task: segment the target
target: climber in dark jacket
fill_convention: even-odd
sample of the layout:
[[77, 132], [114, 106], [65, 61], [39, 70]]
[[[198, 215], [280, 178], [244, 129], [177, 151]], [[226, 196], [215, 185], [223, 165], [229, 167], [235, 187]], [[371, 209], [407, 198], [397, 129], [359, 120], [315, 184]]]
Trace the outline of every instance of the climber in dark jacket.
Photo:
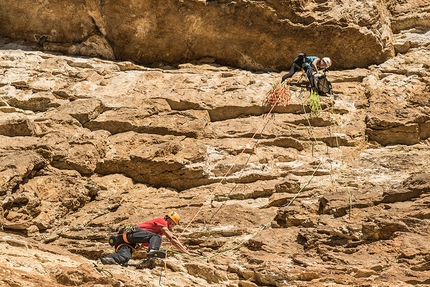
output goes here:
[[319, 69], [326, 69], [331, 66], [332, 62], [331, 58], [325, 57], [321, 59], [316, 56], [308, 56], [303, 52], [298, 55], [293, 62], [289, 72], [282, 77], [282, 82], [293, 76], [297, 71], [302, 70], [305, 72], [312, 87], [314, 87], [313, 74], [318, 72]]

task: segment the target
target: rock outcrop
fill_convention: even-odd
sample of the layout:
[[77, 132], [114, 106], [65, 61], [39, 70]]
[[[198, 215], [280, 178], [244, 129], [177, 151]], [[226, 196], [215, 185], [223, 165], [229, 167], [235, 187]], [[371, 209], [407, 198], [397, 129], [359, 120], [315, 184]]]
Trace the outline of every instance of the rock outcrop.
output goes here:
[[[430, 172], [430, 81], [429, 4], [425, 1], [376, 1], [372, 4], [349, 1], [349, 6], [323, 1], [292, 1], [287, 8], [284, 2], [228, 1], [186, 1], [148, 2], [126, 4], [89, 1], [56, 3], [40, 2], [35, 3], [4, 1], [0, 5], [0, 34], [11, 38], [0, 38], [0, 265], [0, 286], [226, 286], [421, 286], [430, 284], [429, 212]], [[188, 63], [206, 56], [242, 68], [268, 67], [280, 61], [273, 56], [286, 43], [268, 41], [295, 30], [305, 33], [343, 33], [335, 46], [346, 47], [355, 38], [358, 44], [351, 50], [339, 57], [338, 67], [355, 53], [351, 67], [363, 67], [327, 72], [337, 97], [318, 97], [322, 110], [311, 110], [308, 104], [309, 93], [299, 75], [294, 76], [288, 105], [270, 106], [265, 100], [266, 94], [283, 73], [257, 72], [215, 64], [207, 58], [199, 64]], [[175, 252], [166, 241], [162, 247], [169, 250], [166, 261], [157, 260], [155, 269], [136, 269], [135, 265], [147, 255], [144, 251], [135, 252], [129, 266], [103, 266], [98, 258], [113, 251], [106, 240], [122, 226], [161, 216], [169, 210], [178, 210], [183, 222], [174, 230], [187, 247], [202, 256], [191, 258]], [[259, 59], [254, 67], [231, 51], [241, 51], [249, 46], [250, 59]], [[173, 66], [148, 67], [137, 63], [184, 62]], [[179, 42], [163, 47], [165, 39], [188, 41], [187, 54]], [[214, 53], [218, 48], [211, 37], [224, 39], [223, 55]], [[259, 51], [268, 51], [260, 57], [245, 38], [258, 42]], [[368, 43], [380, 48], [365, 55]], [[200, 26], [191, 26], [191, 15], [200, 21]], [[224, 37], [214, 29], [233, 30]], [[153, 39], [144, 43], [130, 39], [141, 39], [144, 35]], [[27, 15], [20, 23], [11, 16]], [[72, 55], [51, 54], [55, 49]], [[330, 55], [331, 48], [320, 46]], [[141, 44], [142, 50], [131, 50]]]
[[314, 1], [309, 0], [281, 1], [224, 1], [177, 0], [160, 2], [156, 0], [146, 1], [97, 1], [93, 0], [77, 1], [15, 1], [8, 0], [0, 2], [0, 36], [26, 40], [37, 44], [47, 51], [59, 51], [69, 54], [120, 60], [131, 60], [139, 64], [156, 65], [175, 64], [196, 61], [207, 63], [213, 62], [253, 70], [286, 69], [299, 52], [305, 50], [309, 54], [333, 57], [335, 68], [348, 68], [367, 67], [372, 64], [380, 64], [394, 55], [395, 47], [392, 26], [398, 31], [413, 28], [417, 26], [429, 27], [429, 5], [424, 1], [407, 1], [407, 5], [393, 1], [336, 1], [332, 0]]

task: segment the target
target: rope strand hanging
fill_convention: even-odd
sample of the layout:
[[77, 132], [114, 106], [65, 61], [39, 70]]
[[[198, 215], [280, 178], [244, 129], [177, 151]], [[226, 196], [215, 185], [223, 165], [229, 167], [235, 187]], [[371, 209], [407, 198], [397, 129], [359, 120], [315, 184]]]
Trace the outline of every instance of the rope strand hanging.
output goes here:
[[[278, 81], [272, 85], [271, 90], [266, 93], [265, 103], [272, 106], [270, 110], [266, 115], [267, 119], [277, 105], [288, 105], [291, 98], [290, 87], [288, 83], [282, 83]], [[306, 117], [310, 128], [310, 135], [317, 145], [317, 140], [313, 132], [313, 128], [309, 118], [309, 116], [318, 115], [321, 113], [322, 109], [319, 100], [318, 92], [312, 90], [307, 102], [312, 113]], [[311, 176], [295, 195], [287, 204], [281, 206], [279, 207], [289, 206], [311, 182], [322, 165], [323, 165], [324, 161], [320, 161]], [[232, 248], [222, 251], [210, 256], [203, 256], [201, 257], [209, 259], [224, 253], [238, 248], [251, 239], [249, 238], [243, 240], [238, 244]], [[227, 177], [235, 165], [238, 157], [237, 156], [236, 160], [223, 177], [214, 190], [216, 191], [217, 189]], [[202, 205], [187, 225], [182, 233], [186, 230], [200, 212], [204, 205]], [[251, 238], [255, 237], [259, 232], [265, 229], [270, 222], [266, 224], [262, 224], [261, 227]], [[307, 115], [303, 96], [298, 96], [302, 103], [304, 114]], [[216, 215], [226, 203], [224, 202], [214, 213], [211, 218]], [[264, 124], [260, 132], [261, 134], [270, 120], [269, 118]], [[250, 141], [252, 141], [260, 130], [258, 129], [251, 138]], [[250, 155], [242, 169], [241, 174], [249, 161]], [[229, 191], [228, 196], [236, 188], [237, 184]], [[243, 154], [247, 148], [247, 144], [244, 148], [239, 155]], [[257, 140], [253, 147], [257, 146], [258, 140]], [[299, 94], [302, 95], [302, 90]], [[338, 141], [337, 136], [335, 141]], [[302, 73], [301, 78], [304, 77]], [[172, 251], [178, 253], [180, 252]]]

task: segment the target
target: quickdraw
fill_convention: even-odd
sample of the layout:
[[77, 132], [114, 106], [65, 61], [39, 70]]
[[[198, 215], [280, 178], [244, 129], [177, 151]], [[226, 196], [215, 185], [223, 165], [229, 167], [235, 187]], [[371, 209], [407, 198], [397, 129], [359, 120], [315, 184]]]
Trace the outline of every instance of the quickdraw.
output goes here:
[[[115, 234], [110, 236], [108, 241], [110, 246], [114, 247], [117, 252], [119, 248], [124, 245], [129, 247], [135, 250], [141, 249], [143, 245], [141, 243], [137, 243], [132, 246], [132, 245], [129, 241], [127, 235], [136, 231], [136, 227], [130, 224], [128, 224], [119, 231], [123, 230], [122, 233]], [[121, 242], [122, 238], [123, 243]], [[119, 239], [117, 238], [121, 238], [121, 239]]]

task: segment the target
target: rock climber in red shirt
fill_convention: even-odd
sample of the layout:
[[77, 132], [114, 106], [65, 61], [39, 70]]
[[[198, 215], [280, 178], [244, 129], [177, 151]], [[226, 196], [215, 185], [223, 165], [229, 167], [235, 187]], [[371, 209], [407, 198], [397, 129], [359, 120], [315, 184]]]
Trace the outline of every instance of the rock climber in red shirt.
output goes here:
[[147, 259], [136, 267], [138, 268], [142, 268], [146, 267], [153, 268], [154, 266], [153, 258], [165, 258], [165, 251], [159, 250], [162, 242], [162, 235], [165, 235], [176, 249], [188, 255], [193, 256], [198, 255], [189, 252], [179, 240], [171, 231], [173, 227], [179, 224], [180, 218], [179, 214], [171, 210], [164, 218], [157, 218], [141, 223], [134, 227], [132, 226], [127, 226], [119, 230], [118, 234], [112, 236], [110, 240], [110, 244], [115, 247], [116, 252], [101, 258], [101, 262], [104, 264], [114, 264], [125, 265], [131, 258], [133, 250], [138, 249], [141, 244], [148, 247]]

